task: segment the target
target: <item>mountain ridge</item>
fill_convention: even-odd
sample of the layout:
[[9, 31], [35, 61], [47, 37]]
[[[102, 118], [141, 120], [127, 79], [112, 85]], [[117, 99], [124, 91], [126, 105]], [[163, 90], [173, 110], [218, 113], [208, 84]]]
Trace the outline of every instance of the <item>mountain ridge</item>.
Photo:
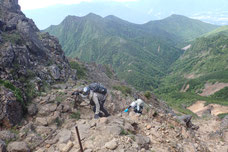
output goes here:
[[[114, 16], [102, 17], [95, 15], [96, 19], [87, 17], [76, 17], [77, 21], [73, 18], [72, 20], [68, 17], [58, 25], [50, 27], [44, 31], [49, 33], [58, 37], [67, 56], [76, 57], [80, 58], [82, 61], [91, 62], [96, 62], [100, 64], [106, 64], [115, 65], [113, 66], [120, 78], [126, 78], [127, 82], [139, 88], [145, 87], [144, 89], [156, 88], [159, 82], [159, 78], [165, 75], [169, 66], [183, 53], [177, 45], [181, 43], [185, 43], [183, 37], [176, 34], [174, 34], [156, 26], [148, 27], [147, 24], [136, 24], [128, 22]], [[134, 75], [136, 78], [139, 74], [141, 76], [137, 78], [142, 80], [135, 80]], [[176, 18], [180, 16], [175, 15], [172, 17]], [[216, 28], [217, 26], [209, 25]], [[94, 16], [94, 14], [88, 14], [90, 15]], [[198, 36], [202, 34], [199, 32]]]

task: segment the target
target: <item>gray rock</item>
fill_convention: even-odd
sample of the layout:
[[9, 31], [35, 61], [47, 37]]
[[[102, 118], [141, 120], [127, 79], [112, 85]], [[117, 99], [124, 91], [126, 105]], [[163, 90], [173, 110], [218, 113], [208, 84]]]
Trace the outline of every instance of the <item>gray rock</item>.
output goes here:
[[39, 126], [36, 128], [36, 132], [39, 134], [44, 135], [48, 135], [52, 130], [50, 127], [40, 126]]
[[7, 130], [3, 131], [0, 131], [0, 139], [6, 141], [11, 141], [16, 139], [16, 135], [15, 134], [10, 132], [11, 131], [5, 131]]
[[30, 106], [29, 104], [28, 110], [28, 114], [31, 116], [35, 116], [37, 114], [38, 110], [37, 106], [35, 105], [37, 104], [31, 104]]
[[36, 119], [36, 123], [39, 125], [47, 126], [48, 124], [47, 120], [44, 116], [44, 118], [42, 117], [37, 117]]
[[103, 133], [105, 134], [116, 135], [120, 135], [121, 131], [122, 130], [120, 126], [108, 126], [104, 129]]
[[86, 149], [85, 152], [93, 152], [93, 150], [91, 149]]
[[228, 115], [226, 115], [222, 120], [221, 125], [220, 123], [220, 128], [223, 129], [227, 129], [228, 127]]
[[25, 142], [11, 142], [7, 147], [7, 151], [10, 152], [30, 152], [30, 150], [28, 146]]
[[150, 142], [150, 138], [139, 134], [135, 136], [135, 140], [138, 145], [142, 148], [145, 148], [147, 151], [149, 147], [148, 145]]
[[71, 131], [69, 130], [64, 129], [57, 135], [59, 138], [59, 143], [66, 143], [70, 140], [71, 136]]
[[4, 143], [1, 139], [0, 142], [0, 152], [6, 152], [6, 146], [5, 141]]
[[63, 113], [71, 111], [72, 105], [69, 104], [71, 103], [61, 103], [58, 107], [57, 109], [58, 111]]
[[53, 113], [55, 114], [51, 115], [53, 116], [47, 117], [47, 121], [48, 125], [50, 125], [57, 122], [55, 121], [58, 119], [60, 119], [60, 112], [57, 111]]
[[112, 150], [115, 150], [116, 149], [118, 145], [116, 141], [114, 140], [111, 141], [105, 144], [105, 148]]
[[40, 116], [48, 116], [57, 109], [57, 104], [47, 104], [45, 105], [40, 107], [38, 114]]
[[89, 137], [90, 135], [90, 124], [79, 124], [78, 127], [80, 134], [81, 138], [84, 139]]
[[59, 68], [55, 65], [54, 65], [49, 68], [49, 69], [51, 73], [51, 76], [56, 80], [60, 79], [61, 74]]
[[2, 123], [5, 127], [9, 128], [15, 125], [21, 121], [22, 119], [22, 108], [21, 104], [17, 101], [15, 95], [7, 89], [3, 87], [0, 86], [0, 123]]
[[[23, 82], [17, 81], [20, 78], [27, 77], [29, 76], [34, 78], [39, 76], [40, 82], [49, 83], [47, 84], [53, 83], [57, 81], [67, 81], [71, 76], [72, 72], [68, 61], [64, 54], [58, 41], [54, 36], [51, 36], [47, 33], [41, 33], [32, 20], [27, 18], [20, 9], [20, 7], [18, 4], [18, 0], [1, 0], [0, 11], [1, 9], [0, 31], [1, 29], [0, 40], [1, 44], [0, 51], [0, 78], [3, 80], [8, 80], [12, 82], [16, 87], [20, 89], [22, 93], [22, 97], [25, 97], [25, 90]], [[17, 124], [21, 121], [22, 117], [22, 105], [20, 101], [14, 100], [10, 100], [4, 97], [6, 95], [0, 93], [0, 123], [3, 124], [3, 127], [11, 127]], [[29, 113], [32, 117], [36, 113], [34, 107], [29, 108]], [[29, 75], [29, 69], [34, 74]], [[7, 35], [7, 39], [4, 38], [3, 35]], [[34, 88], [38, 90], [41, 88], [40, 87]], [[25, 98], [23, 102], [27, 102]], [[12, 39], [12, 41], [8, 40]]]
[[7, 7], [7, 8], [12, 10], [16, 10], [20, 9], [20, 6], [18, 4], [18, 0], [1, 0], [4, 1], [0, 3], [3, 3], [3, 6]]

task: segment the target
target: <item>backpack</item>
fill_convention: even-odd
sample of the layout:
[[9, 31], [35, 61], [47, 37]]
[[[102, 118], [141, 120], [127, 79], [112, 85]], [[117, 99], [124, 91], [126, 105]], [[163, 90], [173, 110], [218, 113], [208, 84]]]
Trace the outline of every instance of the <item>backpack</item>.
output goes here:
[[107, 93], [107, 89], [103, 86], [101, 84], [95, 83], [93, 83], [88, 86], [90, 90], [91, 90], [98, 93], [105, 95]]

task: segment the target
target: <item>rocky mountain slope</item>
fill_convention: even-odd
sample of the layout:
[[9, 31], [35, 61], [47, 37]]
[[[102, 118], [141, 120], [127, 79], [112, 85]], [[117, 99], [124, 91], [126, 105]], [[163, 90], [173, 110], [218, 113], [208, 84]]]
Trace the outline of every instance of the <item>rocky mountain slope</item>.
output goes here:
[[[154, 97], [147, 99], [144, 95], [139, 93], [140, 97], [147, 103], [143, 111], [143, 115], [139, 115], [132, 112], [128, 113], [123, 113], [123, 111], [130, 103], [133, 99], [132, 94], [125, 95], [120, 91], [112, 89], [112, 87], [108, 87], [108, 97], [105, 106], [112, 115], [107, 118], [93, 119], [94, 115], [90, 106], [84, 103], [78, 104], [71, 95], [73, 91], [86, 85], [92, 79], [88, 78], [87, 80], [69, 81], [66, 83], [53, 85], [49, 91], [34, 99], [28, 109], [28, 114], [21, 124], [16, 126], [9, 130], [4, 130], [0, 131], [0, 150], [12, 152], [25, 152], [29, 151], [44, 152], [75, 152], [80, 151], [80, 149], [75, 130], [75, 126], [78, 126], [83, 148], [87, 152], [107, 152], [111, 151], [122, 152], [148, 152], [152, 151], [161, 152], [191, 152], [195, 151], [210, 152], [226, 152], [228, 147], [226, 146], [228, 134], [227, 129], [227, 117], [222, 121], [217, 118], [209, 117], [202, 122], [202, 120], [195, 120], [194, 123], [200, 125], [200, 131], [194, 131], [185, 127], [177, 118], [170, 108], [167, 107], [163, 102], [159, 101]], [[86, 65], [90, 68], [87, 69], [89, 75], [92, 69], [99, 70], [95, 65]], [[101, 83], [114, 81], [108, 78], [104, 73], [100, 72], [106, 80]], [[202, 126], [204, 123], [207, 129]], [[100, 76], [98, 73], [96, 76]]]
[[[17, 0], [3, 0], [1, 3], [1, 39], [0, 98], [0, 152], [7, 152], [71, 152], [80, 151], [75, 131], [75, 126], [78, 126], [85, 152], [107, 152], [111, 151], [124, 152], [147, 152], [152, 151], [165, 152], [169, 151], [178, 152], [198, 151], [207, 152], [212, 151], [227, 152], [228, 133], [227, 135], [228, 120], [226, 116], [222, 121], [216, 117], [209, 120], [205, 120], [206, 131], [202, 128], [201, 133], [188, 128], [178, 120], [176, 115], [165, 103], [160, 101], [151, 94], [146, 96], [143, 93], [137, 92], [132, 88], [128, 87], [124, 82], [119, 82], [113, 71], [110, 67], [93, 64], [83, 64], [73, 60], [68, 61], [65, 57], [57, 40], [47, 34], [41, 34], [36, 28], [33, 22], [25, 17], [21, 12], [18, 5]], [[72, 96], [72, 92], [94, 81], [98, 81], [108, 87], [108, 97], [105, 106], [112, 116], [107, 118], [93, 119], [93, 113], [90, 106], [82, 102], [81, 104]], [[121, 112], [132, 102], [135, 93], [146, 102], [143, 115], [138, 115], [132, 112], [128, 113]], [[75, 80], [72, 71], [76, 72], [77, 69], [77, 77], [84, 78], [81, 80]], [[22, 119], [23, 110], [28, 113]], [[217, 123], [208, 123], [213, 121]]]
[[21, 121], [22, 116], [26, 111], [26, 106], [32, 98], [39, 94], [40, 91], [50, 84], [57, 82], [64, 81], [71, 77], [72, 73], [68, 61], [65, 56], [57, 39], [47, 34], [40, 33], [33, 21], [25, 17], [25, 15], [20, 11], [20, 7], [18, 4], [18, 0], [1, 0], [0, 7], [0, 113], [0, 120], [1, 126], [11, 126]]

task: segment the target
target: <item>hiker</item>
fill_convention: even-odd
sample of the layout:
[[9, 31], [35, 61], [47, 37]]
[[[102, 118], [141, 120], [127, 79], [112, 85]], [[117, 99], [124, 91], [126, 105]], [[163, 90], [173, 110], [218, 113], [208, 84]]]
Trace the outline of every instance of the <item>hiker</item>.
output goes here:
[[199, 128], [200, 127], [193, 124], [192, 123], [191, 121], [192, 117], [191, 115], [185, 115], [183, 116], [177, 116], [177, 118], [181, 123], [182, 124], [183, 124], [187, 127], [185, 128], [190, 128], [194, 130], [198, 130]]
[[144, 101], [142, 99], [136, 98], [135, 97], [135, 101], [132, 102], [128, 108], [124, 110], [124, 112], [128, 112], [130, 108], [133, 108], [135, 113], [143, 114], [142, 113], [143, 108], [144, 104]]
[[[102, 117], [102, 113], [99, 112], [103, 112], [105, 117], [111, 116], [110, 115], [106, 110], [104, 107], [104, 105], [107, 95], [107, 89], [101, 85], [97, 83], [93, 83], [83, 88], [83, 90], [80, 90], [73, 93], [72, 95], [80, 95], [84, 100], [85, 101], [89, 102], [89, 104], [93, 106], [93, 110], [95, 114], [94, 117], [96, 119], [98, 119], [101, 115]], [[88, 99], [89, 101], [85, 100]]]

